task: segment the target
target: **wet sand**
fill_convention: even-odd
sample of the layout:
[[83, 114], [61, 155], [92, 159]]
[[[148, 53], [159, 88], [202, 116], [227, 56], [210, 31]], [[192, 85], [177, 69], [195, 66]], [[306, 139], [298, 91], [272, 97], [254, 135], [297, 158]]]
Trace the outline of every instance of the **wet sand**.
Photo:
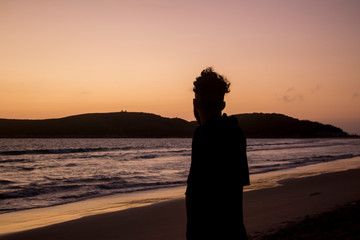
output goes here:
[[[283, 180], [280, 186], [245, 192], [244, 197], [244, 218], [250, 239], [260, 239], [264, 236], [275, 232], [291, 223], [299, 222], [308, 216], [312, 216], [330, 211], [360, 199], [360, 169], [351, 170], [324, 174], [308, 177], [293, 179]], [[44, 239], [86, 239], [90, 240], [100, 239], [104, 240], [111, 239], [131, 239], [136, 240], [167, 239], [185, 239], [185, 232], [186, 220], [184, 199], [177, 199], [129, 209], [109, 213], [99, 214], [49, 226], [0, 236], [0, 240], [11, 239], [36, 239], [40, 240]]]

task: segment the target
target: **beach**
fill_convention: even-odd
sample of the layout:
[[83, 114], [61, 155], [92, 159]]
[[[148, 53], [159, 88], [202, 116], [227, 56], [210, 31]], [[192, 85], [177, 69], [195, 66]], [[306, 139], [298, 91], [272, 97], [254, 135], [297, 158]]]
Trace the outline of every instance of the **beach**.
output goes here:
[[[298, 178], [288, 178], [279, 181], [277, 186], [244, 192], [244, 220], [250, 239], [261, 239], [265, 236], [270, 235], [290, 224], [295, 224], [309, 217], [325, 213], [360, 200], [360, 168], [342, 171], [329, 172], [313, 176], [306, 176]], [[15, 233], [0, 235], [0, 240], [21, 239], [84, 239], [88, 240], [97, 239], [132, 239], [136, 240], [147, 239], [185, 239], [186, 219], [184, 198], [182, 197], [144, 206], [89, 216], [48, 226]]]

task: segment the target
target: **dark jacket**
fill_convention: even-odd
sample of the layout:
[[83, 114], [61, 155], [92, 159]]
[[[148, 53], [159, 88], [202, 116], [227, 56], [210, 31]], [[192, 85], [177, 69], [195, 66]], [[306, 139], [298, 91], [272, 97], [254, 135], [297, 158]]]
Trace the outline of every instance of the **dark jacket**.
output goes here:
[[246, 233], [243, 222], [242, 203], [242, 194], [243, 186], [249, 185], [249, 177], [246, 153], [246, 139], [235, 117], [228, 117], [224, 114], [223, 116], [212, 118], [206, 121], [204, 125], [198, 127], [195, 132], [193, 137], [191, 166], [187, 182], [186, 194], [189, 199], [188, 210], [188, 216], [187, 235], [188, 239], [228, 239], [246, 239]]

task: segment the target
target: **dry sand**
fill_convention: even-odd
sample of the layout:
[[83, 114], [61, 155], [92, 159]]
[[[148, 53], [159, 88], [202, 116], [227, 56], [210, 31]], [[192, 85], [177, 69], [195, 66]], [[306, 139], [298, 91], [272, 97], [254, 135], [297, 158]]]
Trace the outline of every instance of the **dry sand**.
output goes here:
[[[244, 193], [244, 218], [250, 239], [256, 239], [272, 232], [290, 223], [301, 221], [307, 216], [326, 212], [341, 206], [360, 199], [360, 169], [331, 173], [308, 177], [283, 181], [281, 186], [253, 191]], [[186, 220], [184, 199], [179, 199], [153, 204], [148, 206], [129, 209], [121, 211], [96, 215], [32, 230], [0, 236], [0, 240], [11, 239], [25, 240], [30, 239], [43, 240], [72, 239], [97, 240], [118, 239], [125, 240], [129, 239], [136, 240], [144, 239], [169, 240], [185, 239], [185, 228]]]
[[332, 211], [320, 214], [305, 218], [303, 221], [290, 224], [274, 233], [265, 236], [260, 240], [305, 240], [303, 239], [320, 240], [338, 239], [345, 240], [360, 240], [360, 200], [347, 204]]

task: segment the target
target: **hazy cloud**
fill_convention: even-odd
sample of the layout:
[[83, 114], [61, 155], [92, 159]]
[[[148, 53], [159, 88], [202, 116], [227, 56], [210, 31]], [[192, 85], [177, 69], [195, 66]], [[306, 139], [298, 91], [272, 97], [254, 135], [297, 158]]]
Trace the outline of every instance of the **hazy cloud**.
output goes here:
[[354, 93], [352, 96], [352, 98], [353, 100], [358, 98], [359, 96], [360, 98], [360, 94], [358, 93]]
[[303, 96], [296, 91], [294, 87], [290, 87], [292, 88], [287, 89], [281, 99], [282, 101], [286, 103], [290, 103], [295, 101], [299, 101], [303, 100]]
[[297, 95], [291, 95], [293, 96], [288, 95], [284, 95], [283, 98], [282, 98], [285, 103], [289, 103], [299, 100], [303, 100], [303, 96], [299, 94]]
[[288, 89], [284, 92], [287, 93], [294, 91], [295, 89], [296, 88], [292, 87]]
[[143, 3], [141, 3], [143, 6], [154, 9], [165, 10], [173, 9], [175, 6], [171, 2], [161, 1], [146, 1]]
[[317, 84], [316, 86], [310, 89], [311, 91], [312, 92], [316, 92], [322, 89], [322, 85], [321, 84]]

